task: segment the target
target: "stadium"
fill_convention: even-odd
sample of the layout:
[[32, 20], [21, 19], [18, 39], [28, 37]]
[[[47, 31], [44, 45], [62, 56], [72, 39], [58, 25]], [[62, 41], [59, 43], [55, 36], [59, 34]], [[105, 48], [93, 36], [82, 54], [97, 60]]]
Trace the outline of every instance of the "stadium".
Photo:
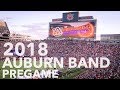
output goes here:
[[[89, 16], [79, 17], [79, 13], [77, 12], [70, 12], [68, 13], [63, 13], [63, 18], [53, 19], [52, 22], [49, 23], [49, 36], [47, 39], [43, 40], [36, 40], [24, 39], [20, 39], [10, 38], [10, 32], [7, 26], [7, 23], [1, 21], [0, 26], [0, 36], [1, 34], [0, 42], [0, 46], [5, 46], [3, 45], [7, 42], [11, 42], [14, 46], [15, 44], [16, 46], [17, 42], [22, 42], [26, 46], [31, 42], [35, 43], [34, 44], [34, 57], [39, 58], [39, 54], [37, 52], [37, 46], [40, 42], [44, 42], [48, 44], [48, 52], [47, 57], [58, 57], [56, 58], [64, 57], [64, 67], [63, 69], [59, 69], [59, 78], [57, 79], [120, 79], [120, 34], [113, 34], [101, 35], [101, 40], [96, 40], [97, 21], [93, 16]], [[104, 69], [100, 68], [83, 68], [85, 67], [79, 68], [71, 68], [73, 69], [68, 68], [68, 59], [70, 56], [73, 57], [77, 58], [78, 61], [80, 57], [85, 57], [86, 60], [88, 60], [88, 57], [92, 57], [93, 58], [105, 56], [109, 58], [111, 63], [109, 67]], [[0, 77], [2, 80], [2, 65], [5, 59], [4, 53], [7, 48], [0, 47]], [[30, 52], [28, 48], [26, 48], [25, 53], [23, 57], [32, 57], [29, 52]], [[31, 70], [35, 71], [35, 68], [31, 68]], [[18, 56], [14, 56], [18, 58], [20, 57]]]

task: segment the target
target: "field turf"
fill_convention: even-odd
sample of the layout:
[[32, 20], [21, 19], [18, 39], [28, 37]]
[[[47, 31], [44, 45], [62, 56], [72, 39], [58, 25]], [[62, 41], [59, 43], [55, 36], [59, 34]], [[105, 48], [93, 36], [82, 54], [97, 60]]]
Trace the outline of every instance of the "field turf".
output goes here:
[[[74, 79], [74, 77], [75, 77], [86, 70], [77, 68], [67, 69], [60, 69], [58, 66], [58, 69], [62, 72], [58, 79]], [[3, 68], [2, 70], [3, 62], [4, 61], [0, 61], [0, 79], [4, 79], [2, 78], [2, 74]], [[37, 69], [35, 67], [31, 67], [32, 72], [33, 72]], [[10, 77], [8, 74], [5, 79], [10, 79]], [[23, 67], [22, 67], [19, 69], [25, 70], [27, 70]], [[44, 69], [45, 70], [43, 67], [37, 70], [43, 70]], [[4, 69], [11, 70], [9, 69], [11, 68], [7, 67]], [[13, 68], [11, 69], [17, 70], [17, 68]], [[18, 64], [20, 63], [18, 62], [17, 62]]]

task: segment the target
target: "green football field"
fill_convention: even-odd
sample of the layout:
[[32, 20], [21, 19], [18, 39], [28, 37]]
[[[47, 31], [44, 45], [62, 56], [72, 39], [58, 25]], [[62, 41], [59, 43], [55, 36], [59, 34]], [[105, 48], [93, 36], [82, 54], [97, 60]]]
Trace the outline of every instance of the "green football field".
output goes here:
[[[78, 68], [68, 69], [60, 69], [58, 66], [58, 69], [62, 72], [58, 79], [74, 79], [74, 77], [75, 77], [86, 70]], [[0, 79], [4, 79], [2, 78], [3, 74], [2, 71], [3, 73], [2, 65], [3, 67], [3, 61], [0, 61]], [[30, 67], [32, 68], [28, 68], [32, 70], [33, 73], [36, 69], [35, 67]], [[10, 77], [8, 74], [5, 79], [10, 79]], [[23, 67], [19, 68], [22, 70], [27, 70]], [[45, 70], [43, 67], [37, 70], [43, 70], [44, 69]], [[4, 69], [11, 70], [9, 69], [11, 68], [7, 67]], [[17, 68], [13, 68], [11, 69], [17, 70]], [[18, 62], [17, 62], [18, 64], [20, 63]]]

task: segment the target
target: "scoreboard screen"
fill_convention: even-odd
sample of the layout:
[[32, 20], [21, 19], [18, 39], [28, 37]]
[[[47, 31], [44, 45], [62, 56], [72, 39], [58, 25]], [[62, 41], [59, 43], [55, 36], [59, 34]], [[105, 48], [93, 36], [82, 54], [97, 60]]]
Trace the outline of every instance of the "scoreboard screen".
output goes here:
[[53, 37], [51, 38], [55, 37], [59, 37], [66, 38], [64, 37], [69, 38], [67, 37], [76, 38], [94, 38], [95, 37], [96, 25], [96, 20], [87, 20], [89, 21], [85, 21], [71, 22], [65, 22], [67, 23], [63, 22], [55, 23], [50, 23], [49, 30], [49, 37]]

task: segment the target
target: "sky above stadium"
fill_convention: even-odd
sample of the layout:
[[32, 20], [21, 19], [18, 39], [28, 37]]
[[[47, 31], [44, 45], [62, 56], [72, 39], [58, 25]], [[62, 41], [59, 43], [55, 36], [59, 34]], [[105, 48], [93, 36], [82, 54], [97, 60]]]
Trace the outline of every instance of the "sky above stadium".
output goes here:
[[[57, 18], [62, 18], [62, 13], [66, 12], [70, 12], [68, 11], [0, 11], [0, 20], [3, 20], [7, 22], [9, 28], [11, 33], [16, 33], [28, 35], [32, 36], [35, 39], [44, 39], [48, 37], [49, 26], [49, 22], [53, 21], [51, 20]], [[100, 39], [100, 34], [120, 34], [120, 11], [79, 11], [79, 16], [93, 16], [96, 20], [97, 18], [97, 32], [96, 30], [97, 35], [97, 39]]]

